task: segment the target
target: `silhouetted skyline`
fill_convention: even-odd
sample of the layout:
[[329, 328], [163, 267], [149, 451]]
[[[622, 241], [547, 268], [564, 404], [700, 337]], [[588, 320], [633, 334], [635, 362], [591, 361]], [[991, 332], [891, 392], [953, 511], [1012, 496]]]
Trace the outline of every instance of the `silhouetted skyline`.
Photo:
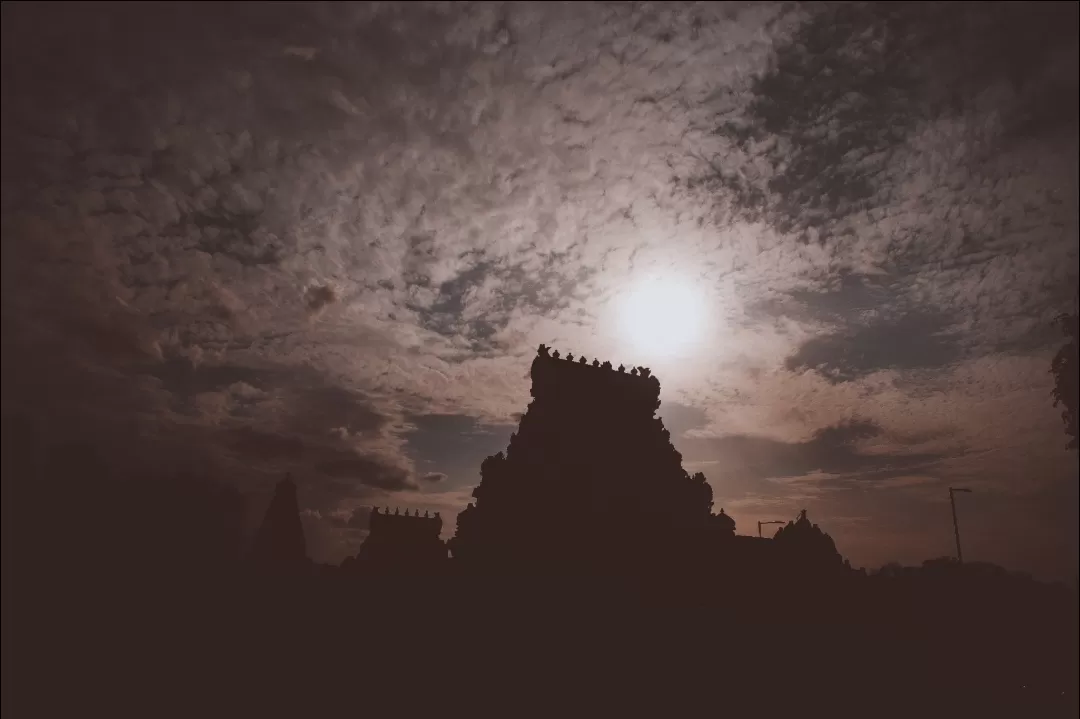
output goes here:
[[291, 472], [309, 556], [332, 565], [359, 551], [374, 505], [441, 514], [443, 539], [450, 539], [490, 456], [507, 447], [529, 397], [528, 369], [539, 343], [615, 366], [646, 367], [663, 380], [659, 414], [688, 475], [703, 474], [715, 504], [752, 536], [759, 521], [793, 520], [804, 507], [856, 567], [919, 562], [954, 552], [947, 486], [975, 489], [958, 504], [966, 558], [1071, 581], [1077, 568], [1077, 460], [1052, 397], [1051, 361], [1066, 339], [1054, 318], [1074, 308], [1077, 278], [1077, 17], [1076, 4], [465, 4], [3, 4], [3, 412], [12, 437], [29, 437], [34, 472], [72, 473], [57, 456], [76, 445], [124, 488], [144, 477], [197, 477], [235, 490], [245, 508], [235, 522], [250, 547], [280, 479]]
[[1080, 712], [1078, 357], [1080, 22], [1077, 2], [768, 2], [0, 3], [0, 297], [2, 301], [3, 715], [7, 717], [364, 715], [761, 716], [1077, 717]]

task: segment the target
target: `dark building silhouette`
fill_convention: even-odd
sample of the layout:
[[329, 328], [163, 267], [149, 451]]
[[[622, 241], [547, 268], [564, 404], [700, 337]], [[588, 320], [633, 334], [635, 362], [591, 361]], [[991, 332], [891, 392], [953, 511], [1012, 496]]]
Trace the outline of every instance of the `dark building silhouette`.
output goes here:
[[445, 542], [441, 539], [442, 519], [438, 512], [431, 516], [426, 512], [421, 516], [418, 512], [380, 511], [379, 506], [371, 509], [369, 528], [370, 532], [355, 557], [349, 558], [342, 565], [343, 569], [366, 573], [384, 573], [388, 572], [419, 573], [440, 571], [444, 567], [448, 558], [448, 552]]
[[668, 556], [680, 545], [698, 539], [716, 525], [731, 533], [722, 519], [714, 526], [711, 488], [702, 474], [689, 475], [682, 467], [680, 453], [670, 444], [670, 435], [658, 416], [660, 383], [648, 368], [612, 369], [610, 363], [574, 361], [571, 353], [565, 359], [542, 344], [531, 366], [532, 400], [506, 450], [489, 457], [481, 465], [481, 481], [472, 494], [477, 499], [460, 514], [451, 547], [455, 560], [491, 568], [601, 568], [612, 571]]
[[773, 543], [780, 560], [788, 571], [808, 572], [822, 574], [846, 568], [845, 561], [836, 548], [832, 538], [817, 525], [808, 520], [806, 510], [802, 510], [797, 519], [779, 528], [774, 536]]
[[609, 362], [574, 361], [572, 352], [563, 357], [541, 345], [531, 367], [533, 398], [506, 450], [489, 457], [481, 465], [481, 482], [472, 493], [476, 500], [458, 516], [457, 531], [450, 544], [455, 563], [497, 571], [572, 570], [629, 573], [685, 571], [706, 581], [795, 570], [805, 572], [845, 566], [830, 537], [806, 519], [805, 512], [778, 533], [775, 540], [735, 536], [735, 521], [723, 510], [712, 514], [712, 490], [703, 473], [687, 474], [657, 411], [661, 384], [647, 367], [613, 369]]
[[302, 570], [309, 565], [306, 549], [306, 542], [299, 514], [296, 483], [288, 475], [276, 485], [274, 495], [255, 538], [249, 559], [261, 568], [288, 571]]
[[734, 535], [736, 526], [735, 520], [725, 513], [722, 507], [720, 512], [712, 517], [711, 523], [713, 532], [721, 536], [729, 536]]

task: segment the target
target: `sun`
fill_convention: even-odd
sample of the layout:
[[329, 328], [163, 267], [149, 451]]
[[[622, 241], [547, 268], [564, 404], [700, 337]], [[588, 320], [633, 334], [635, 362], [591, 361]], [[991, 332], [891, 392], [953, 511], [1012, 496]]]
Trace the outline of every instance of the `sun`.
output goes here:
[[636, 353], [656, 357], [668, 357], [683, 353], [700, 340], [704, 332], [705, 306], [703, 298], [691, 282], [670, 278], [655, 278], [634, 285], [618, 302], [618, 317], [620, 334], [628, 341]]

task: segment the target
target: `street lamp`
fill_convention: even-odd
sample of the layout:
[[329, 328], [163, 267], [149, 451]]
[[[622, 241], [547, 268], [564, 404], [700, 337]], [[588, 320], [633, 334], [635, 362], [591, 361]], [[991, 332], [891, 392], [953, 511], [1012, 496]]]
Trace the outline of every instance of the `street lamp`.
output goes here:
[[963, 560], [955, 503], [955, 492], [971, 493], [971, 490], [967, 488], [957, 488], [949, 487], [949, 492], [952, 517], [954, 528], [954, 532], [958, 562], [962, 564]]
[[762, 536], [762, 526], [770, 524], [785, 524], [784, 520], [773, 520], [769, 521], [757, 521], [758, 531], [758, 535], [760, 539]]

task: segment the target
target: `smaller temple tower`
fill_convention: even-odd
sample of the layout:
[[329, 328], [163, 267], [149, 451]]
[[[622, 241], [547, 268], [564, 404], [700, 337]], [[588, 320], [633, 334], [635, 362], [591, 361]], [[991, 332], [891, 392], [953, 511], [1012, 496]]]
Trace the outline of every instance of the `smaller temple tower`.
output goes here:
[[795, 521], [789, 522], [777, 530], [773, 540], [780, 555], [787, 565], [789, 570], [812, 571], [822, 571], [839, 569], [844, 566], [844, 560], [837, 550], [833, 539], [816, 524], [809, 522], [805, 508], [800, 513]]
[[714, 531], [719, 534], [726, 537], [734, 536], [736, 525], [735, 521], [731, 516], [726, 514], [725, 510], [721, 508], [719, 513], [712, 516], [711, 525]]
[[309, 561], [306, 552], [306, 542], [299, 514], [296, 484], [289, 474], [275, 486], [275, 492], [254, 541], [250, 555], [250, 560], [260, 568], [277, 571], [298, 571], [308, 567]]
[[369, 573], [399, 572], [413, 574], [441, 569], [449, 556], [445, 542], [441, 539], [442, 519], [438, 511], [431, 515], [426, 511], [422, 516], [418, 511], [382, 510], [378, 507], [373, 507], [370, 515], [369, 534], [355, 556], [344, 563], [343, 568]]

